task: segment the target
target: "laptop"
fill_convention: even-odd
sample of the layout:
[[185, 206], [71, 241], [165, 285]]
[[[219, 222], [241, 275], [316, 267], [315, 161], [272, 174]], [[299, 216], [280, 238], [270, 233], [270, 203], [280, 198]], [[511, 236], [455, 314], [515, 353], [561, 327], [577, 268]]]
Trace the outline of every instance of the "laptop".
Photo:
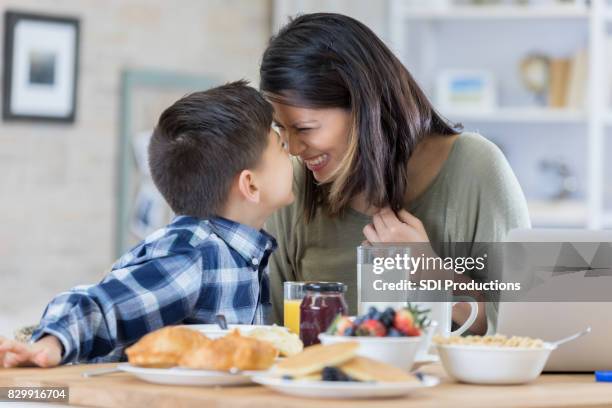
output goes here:
[[[550, 372], [586, 372], [598, 370], [612, 370], [612, 302], [500, 302], [497, 331], [503, 334], [540, 338], [545, 341], [554, 341], [580, 331], [588, 326], [592, 327], [592, 332], [578, 339], [560, 346], [552, 352], [544, 370]], [[518, 229], [510, 232], [506, 241], [513, 242], [556, 242], [561, 247], [563, 242], [573, 243], [586, 242], [612, 242], [612, 231], [545, 229]], [[599, 278], [589, 278], [589, 284], [597, 285], [597, 279], [611, 280], [610, 276], [603, 276]]]

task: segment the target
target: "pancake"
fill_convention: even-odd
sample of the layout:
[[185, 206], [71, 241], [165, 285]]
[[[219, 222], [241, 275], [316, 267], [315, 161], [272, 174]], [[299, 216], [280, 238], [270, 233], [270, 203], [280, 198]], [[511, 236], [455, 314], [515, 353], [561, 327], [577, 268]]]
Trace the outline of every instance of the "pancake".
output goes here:
[[322, 372], [316, 372], [300, 377], [294, 377], [291, 379], [298, 381], [321, 381], [322, 379]]
[[336, 366], [346, 362], [355, 356], [360, 344], [356, 342], [342, 342], [329, 345], [322, 345], [320, 344], [308, 347], [303, 352], [287, 358], [274, 367], [274, 372], [281, 375], [287, 375], [297, 377], [302, 377], [320, 371], [327, 366]]
[[356, 380], [361, 381], [392, 382], [418, 382], [417, 378], [401, 369], [381, 362], [364, 357], [358, 356], [338, 366], [345, 374]]

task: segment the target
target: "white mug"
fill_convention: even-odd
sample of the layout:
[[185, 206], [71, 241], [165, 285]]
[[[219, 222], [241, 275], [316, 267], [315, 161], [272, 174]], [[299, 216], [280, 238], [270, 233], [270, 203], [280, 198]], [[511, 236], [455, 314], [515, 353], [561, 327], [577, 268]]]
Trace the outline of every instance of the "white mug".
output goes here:
[[[466, 332], [472, 325], [475, 321], [478, 313], [478, 304], [472, 298], [465, 296], [453, 297], [458, 301], [450, 302], [419, 302], [413, 303], [423, 310], [430, 310], [429, 315], [431, 320], [438, 322], [437, 333], [435, 333], [447, 338], [452, 335], [460, 335]], [[460, 327], [453, 331], [451, 331], [452, 321], [452, 308], [456, 303], [465, 302], [469, 303], [471, 308], [469, 317], [467, 319]]]

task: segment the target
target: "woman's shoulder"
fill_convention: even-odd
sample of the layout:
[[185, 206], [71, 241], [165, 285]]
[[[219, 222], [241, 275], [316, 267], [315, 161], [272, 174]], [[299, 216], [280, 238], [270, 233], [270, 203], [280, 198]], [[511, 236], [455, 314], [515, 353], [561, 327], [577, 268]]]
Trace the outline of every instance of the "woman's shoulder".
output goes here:
[[454, 167], [458, 167], [468, 171], [474, 172], [481, 177], [496, 176], [500, 173], [506, 173], [511, 170], [505, 155], [497, 145], [480, 134], [473, 132], [462, 132], [455, 142], [453, 154], [453, 161]]
[[501, 155], [503, 158], [503, 154], [497, 145], [479, 133], [473, 132], [462, 132], [455, 142], [458, 149], [463, 154], [469, 154], [474, 159], [485, 159]]

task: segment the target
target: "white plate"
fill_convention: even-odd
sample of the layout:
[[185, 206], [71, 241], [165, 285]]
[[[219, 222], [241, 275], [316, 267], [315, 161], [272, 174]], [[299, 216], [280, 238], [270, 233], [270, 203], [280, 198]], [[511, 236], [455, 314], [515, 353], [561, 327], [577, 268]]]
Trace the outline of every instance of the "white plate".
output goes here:
[[420, 382], [400, 382], [396, 383], [390, 382], [382, 383], [352, 382], [311, 381], [305, 380], [299, 381], [283, 379], [282, 378], [263, 375], [259, 375], [252, 378], [253, 382], [263, 385], [281, 393], [297, 396], [316, 398], [335, 398], [339, 399], [358, 398], [373, 398], [396, 397], [405, 396], [420, 388], [431, 387], [438, 385], [440, 380], [437, 377], [425, 375]]
[[179, 385], [199, 385], [203, 386], [236, 385], [251, 383], [252, 376], [257, 375], [262, 375], [262, 372], [252, 371], [247, 371], [236, 374], [232, 374], [218, 371], [198, 370], [178, 367], [166, 368], [148, 368], [138, 367], [125, 363], [117, 366], [118, 369], [124, 372], [129, 373], [145, 381], [158, 384]]
[[224, 330], [220, 329], [218, 325], [214, 324], [195, 324], [191, 325], [186, 325], [182, 326], [190, 329], [199, 331], [203, 333], [210, 338], [215, 338], [222, 337], [226, 335], [230, 332], [235, 329], [239, 330], [241, 334], [247, 334], [248, 332], [257, 328], [263, 328], [278, 327], [288, 331], [288, 329], [283, 326], [259, 325], [231, 324], [228, 325], [229, 330]]

